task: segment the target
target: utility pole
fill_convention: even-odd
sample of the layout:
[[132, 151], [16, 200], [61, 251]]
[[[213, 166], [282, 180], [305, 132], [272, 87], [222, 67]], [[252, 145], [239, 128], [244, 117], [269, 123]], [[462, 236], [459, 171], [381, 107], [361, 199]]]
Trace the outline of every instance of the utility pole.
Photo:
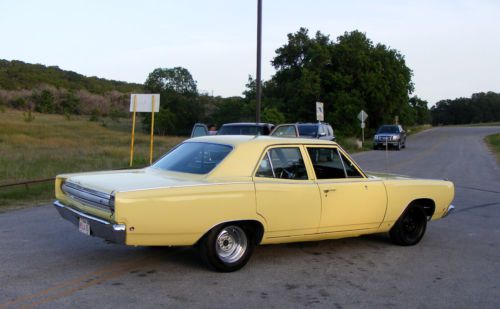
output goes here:
[[258, 0], [257, 28], [257, 57], [256, 80], [256, 121], [258, 124], [261, 120], [261, 98], [262, 94], [261, 83], [261, 52], [262, 30], [262, 0]]

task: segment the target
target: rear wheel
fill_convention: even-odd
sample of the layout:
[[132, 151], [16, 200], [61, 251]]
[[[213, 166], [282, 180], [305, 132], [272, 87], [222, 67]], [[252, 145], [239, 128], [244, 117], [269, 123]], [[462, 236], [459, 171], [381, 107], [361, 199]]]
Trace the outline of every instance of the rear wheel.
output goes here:
[[252, 234], [242, 226], [234, 224], [227, 224], [214, 228], [205, 235], [201, 242], [200, 250], [201, 256], [205, 263], [210, 267], [222, 272], [230, 272], [238, 270], [244, 266], [248, 261], [253, 251], [255, 245], [252, 238]]
[[396, 223], [391, 229], [389, 233], [391, 238], [393, 242], [399, 245], [405, 246], [409, 246], [417, 244], [421, 240], [425, 233], [427, 221], [427, 217], [422, 207], [416, 206], [410, 206], [403, 214]]

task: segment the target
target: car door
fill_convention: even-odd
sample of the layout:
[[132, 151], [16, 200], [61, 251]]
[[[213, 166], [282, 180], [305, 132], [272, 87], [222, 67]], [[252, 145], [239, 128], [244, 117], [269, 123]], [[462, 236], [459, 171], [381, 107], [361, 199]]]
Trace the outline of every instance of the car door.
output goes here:
[[192, 139], [194, 137], [205, 136], [209, 134], [207, 125], [206, 125], [202, 123], [196, 123], [193, 127], [191, 134]]
[[283, 124], [285, 125], [280, 125], [276, 126], [270, 134], [271, 136], [282, 137], [298, 137], [299, 135], [296, 125], [292, 124]]
[[307, 146], [307, 151], [313, 167], [317, 184], [321, 192], [322, 209], [319, 233], [354, 230], [367, 230], [378, 228], [384, 218], [387, 202], [385, 186], [381, 180], [367, 178], [353, 162], [338, 147], [322, 146]]
[[321, 218], [321, 199], [317, 185], [308, 172], [304, 163], [305, 149], [301, 146], [280, 146], [266, 149], [255, 172], [254, 179], [256, 194], [257, 212], [266, 219], [267, 227], [266, 233], [270, 238], [277, 237], [296, 236], [316, 233]]

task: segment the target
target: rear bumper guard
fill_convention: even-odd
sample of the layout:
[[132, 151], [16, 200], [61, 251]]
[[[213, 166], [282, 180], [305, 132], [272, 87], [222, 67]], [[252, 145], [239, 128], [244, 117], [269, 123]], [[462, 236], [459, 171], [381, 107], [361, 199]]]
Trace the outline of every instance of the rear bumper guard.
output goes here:
[[69, 207], [56, 200], [53, 204], [61, 216], [65, 219], [69, 221], [78, 227], [80, 218], [83, 218], [87, 220], [90, 226], [90, 235], [97, 237], [102, 238], [111, 242], [119, 244], [125, 244], [126, 234], [126, 226], [123, 224], [114, 224], [110, 222], [84, 213]]
[[445, 212], [444, 213], [442, 217], [443, 218], [444, 218], [449, 215], [449, 214], [455, 210], [455, 206], [453, 205], [449, 205]]

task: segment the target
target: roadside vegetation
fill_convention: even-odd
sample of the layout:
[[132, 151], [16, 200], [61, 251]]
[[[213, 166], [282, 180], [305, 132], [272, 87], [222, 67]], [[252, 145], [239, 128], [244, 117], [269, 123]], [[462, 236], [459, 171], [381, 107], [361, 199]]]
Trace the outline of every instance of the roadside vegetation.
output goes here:
[[496, 134], [493, 134], [486, 137], [485, 140], [487, 144], [493, 153], [497, 160], [497, 162], [500, 166], [500, 133]]
[[[110, 118], [102, 118], [98, 121], [90, 121], [90, 116], [75, 116], [69, 120], [64, 116], [32, 113], [32, 120], [27, 121], [26, 113], [9, 109], [0, 113], [0, 185], [37, 179], [51, 178], [61, 173], [125, 168], [129, 167], [129, 158], [131, 123], [130, 119], [111, 120]], [[15, 207], [35, 203], [46, 203], [53, 198], [53, 182], [36, 184], [6, 188], [0, 188], [0, 211], [7, 207]], [[139, 126], [136, 131], [135, 146], [134, 167], [139, 167], [147, 165], [149, 161], [149, 135], [142, 133]], [[186, 138], [182, 137], [171, 137], [155, 136], [154, 159], [158, 157]]]

